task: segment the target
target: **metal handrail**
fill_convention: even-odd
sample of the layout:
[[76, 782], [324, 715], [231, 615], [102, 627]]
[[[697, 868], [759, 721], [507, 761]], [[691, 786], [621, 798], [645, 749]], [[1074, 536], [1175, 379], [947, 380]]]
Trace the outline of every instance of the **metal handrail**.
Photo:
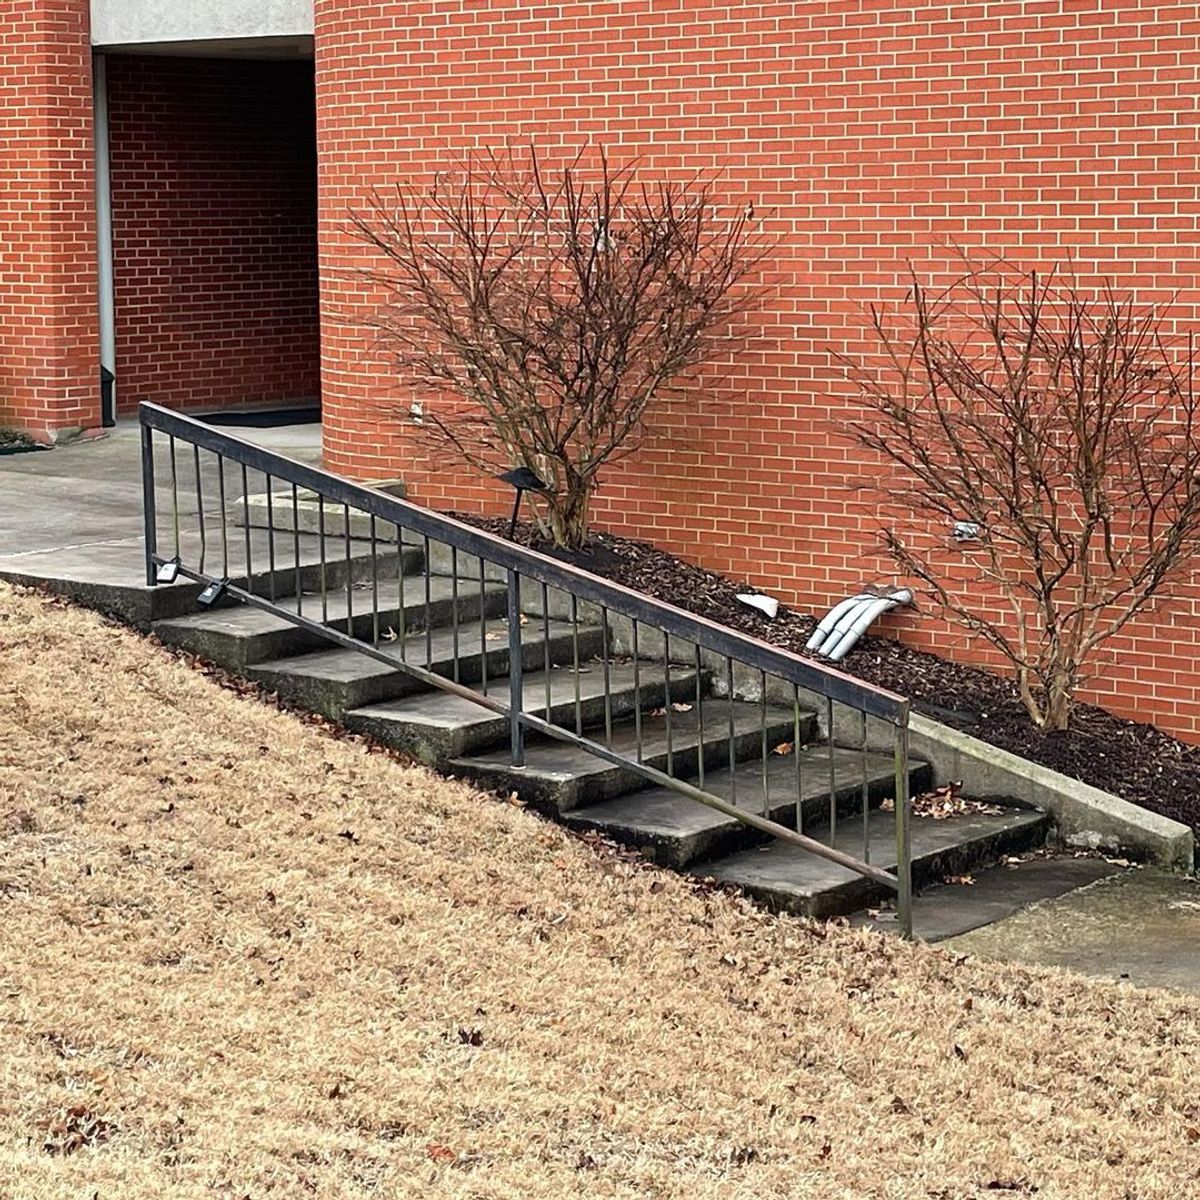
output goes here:
[[[146, 583], [154, 587], [160, 565], [170, 560], [158, 553], [153, 438], [155, 432], [226, 459], [285, 483], [352, 510], [479, 559], [481, 580], [485, 561], [504, 570], [507, 579], [511, 690], [507, 703], [408, 662], [337, 629], [287, 609], [226, 579], [218, 579], [227, 594], [311, 629], [330, 640], [387, 663], [433, 687], [459, 694], [511, 720], [514, 766], [523, 763], [523, 735], [526, 728], [579, 746], [597, 756], [635, 771], [643, 777], [896, 890], [901, 928], [911, 933], [911, 886], [908, 838], [908, 701], [904, 697], [621, 585], [458, 520], [254, 444], [154, 403], [139, 405], [144, 500]], [[839, 703], [862, 713], [864, 754], [866, 749], [866, 717], [874, 717], [893, 726], [896, 776], [897, 871], [895, 875], [652, 767], [627, 758], [599, 743], [521, 710], [520, 583], [524, 578], [551, 588], [615, 614], [691, 643], [761, 674], [824, 698], [828, 706], [832, 747], [832, 704]], [[179, 575], [203, 583], [218, 582], [217, 576], [178, 563]]]

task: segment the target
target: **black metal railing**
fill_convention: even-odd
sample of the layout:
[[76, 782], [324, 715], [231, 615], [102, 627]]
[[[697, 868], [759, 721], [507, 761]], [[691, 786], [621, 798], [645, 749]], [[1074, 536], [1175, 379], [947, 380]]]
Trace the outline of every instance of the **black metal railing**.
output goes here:
[[[267, 611], [320, 638], [373, 658], [421, 685], [465, 698], [507, 722], [509, 765], [523, 768], [530, 734], [566, 744], [857, 874], [895, 895], [898, 924], [911, 935], [911, 886], [908, 703], [904, 698], [462, 522], [261, 447], [154, 404], [140, 405], [147, 585], [178, 577], [200, 583], [202, 603], [238, 601]], [[894, 852], [894, 871], [871, 862], [881, 843], [871, 830], [890, 797], [895, 818], [886, 849]], [[882, 754], [891, 793], [877, 794]], [[169, 517], [170, 534], [160, 540], [162, 508]]]

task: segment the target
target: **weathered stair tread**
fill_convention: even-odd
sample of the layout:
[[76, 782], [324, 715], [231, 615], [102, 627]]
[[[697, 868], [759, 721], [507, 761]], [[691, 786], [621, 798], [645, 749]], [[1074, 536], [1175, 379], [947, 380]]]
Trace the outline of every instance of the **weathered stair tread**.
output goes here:
[[[859, 874], [792, 845], [776, 842], [761, 848], [745, 850], [698, 868], [694, 872], [737, 887], [779, 908], [816, 917], [852, 911], [879, 893], [879, 886]], [[914, 887], [994, 857], [1040, 842], [1049, 822], [1048, 814], [1028, 809], [1007, 809], [998, 815], [970, 814], [939, 821], [915, 817], [910, 823]], [[867, 821], [872, 864], [892, 872], [895, 868], [894, 813], [872, 810]], [[862, 858], [862, 819], [852, 819], [839, 823], [833, 846], [849, 854]]]
[[[379, 648], [396, 666], [348, 648], [334, 647], [285, 656], [246, 666], [247, 675], [290, 699], [315, 705], [323, 714], [338, 719], [348, 710], [424, 690], [427, 686], [401, 670], [405, 662], [447, 677], [454, 676], [455, 631], [445, 626], [433, 629], [427, 643], [423, 630], [406, 637], [402, 656], [399, 641], [384, 641]], [[458, 626], [457, 643], [460, 681], [475, 684], [482, 678], [481, 647], [486, 650], [489, 692], [496, 691], [493, 681], [503, 676], [506, 689], [509, 664], [507, 619], [488, 619], [481, 628], [478, 620]], [[577, 649], [570, 622], [550, 621], [547, 631], [540, 621], [522, 633], [523, 660], [528, 670], [543, 661], [548, 631], [552, 662], [571, 662]], [[578, 652], [582, 664], [601, 651], [603, 634], [599, 626], [579, 625]]]
[[[572, 827], [592, 829], [622, 843], [652, 852], [656, 862], [679, 869], [702, 857], [733, 849], [736, 842], [755, 839], [755, 832], [733, 818], [665, 787], [655, 787], [575, 811], [565, 818]], [[802, 788], [804, 825], [828, 823], [829, 773], [830, 754], [825, 743], [806, 748], [797, 755], [769, 755], [765, 804], [761, 756], [739, 763], [732, 773], [728, 767], [705, 773], [704, 789], [723, 799], [732, 800], [741, 808], [794, 828], [798, 769]], [[834, 781], [840, 807], [861, 805], [864, 759], [857, 748], [833, 747]], [[865, 766], [871, 803], [894, 794], [894, 759], [891, 755], [867, 754]], [[928, 765], [915, 760], [910, 763], [910, 782], [915, 786], [926, 785]]]
[[[509, 728], [508, 718], [463, 697], [444, 692], [426, 692], [352, 710], [344, 715], [347, 726], [419, 754], [425, 761], [437, 761], [506, 740]], [[570, 666], [522, 673], [522, 710], [545, 718], [547, 710], [547, 683], [550, 691], [549, 720], [574, 729], [576, 701], [575, 671]], [[638, 698], [643, 707], [664, 704], [666, 678], [661, 665], [639, 663], [637, 690], [634, 685], [633, 663], [613, 663], [608, 670], [609, 703], [615, 717], [634, 713]], [[583, 726], [593, 726], [604, 721], [605, 673], [599, 668], [579, 673], [579, 705]], [[677, 667], [671, 671], [671, 695], [676, 698], [695, 696], [696, 671]], [[507, 702], [510, 682], [507, 676], [489, 681], [489, 693]], [[646, 724], [656, 724], [659, 719], [646, 715]]]
[[[298, 626], [287, 618], [248, 604], [230, 608], [218, 608], [155, 623], [154, 631], [165, 641], [229, 660], [229, 665], [240, 666], [321, 645], [321, 635]], [[349, 598], [345, 587], [329, 590], [323, 611], [320, 596], [306, 592], [303, 596], [282, 595], [277, 598], [278, 607], [344, 629], [352, 612], [355, 631], [361, 637], [373, 634], [373, 586], [361, 583], [352, 588]], [[435, 625], [449, 623], [455, 608], [454, 580], [444, 577], [429, 577], [429, 619]], [[379, 581], [378, 592], [380, 633], [384, 635], [398, 627], [401, 597], [398, 579]], [[425, 623], [426, 583], [424, 575], [405, 579], [403, 594], [405, 625], [414, 628]], [[481, 598], [479, 589], [457, 588], [457, 606], [462, 626], [477, 619]], [[492, 616], [502, 607], [506, 593], [502, 585], [488, 584], [481, 599]]]
[[[578, 747], [548, 738], [528, 738], [524, 766], [514, 771], [507, 749], [452, 759], [448, 768], [485, 786], [514, 788], [525, 800], [560, 813], [627, 793], [643, 785], [644, 779], [634, 769], [610, 763]], [[749, 702], [707, 699], [703, 702], [703, 740], [701, 735], [700, 709], [693, 705], [687, 712], [671, 711], [670, 716], [673, 770], [679, 777], [694, 777], [698, 749], [703, 741], [706, 764], [728, 763], [729, 716], [732, 710], [735, 758], [744, 758], [760, 745], [765, 713], [761, 705]], [[646, 715], [642, 722], [642, 760], [646, 765], [667, 769], [667, 717]], [[768, 745], [775, 745], [793, 735], [793, 711], [768, 705], [765, 714]], [[636, 730], [634, 721], [627, 720], [613, 726], [612, 751], [630, 759], [636, 758]], [[811, 733], [813, 718], [806, 713], [802, 730]], [[594, 731], [592, 735], [603, 746], [603, 731]]]
[[[1028, 859], [1012, 864], [998, 864], [970, 872], [973, 883], [969, 885], [934, 883], [915, 897], [913, 908], [914, 935], [921, 940], [935, 942], [954, 937], [996, 922], [1036, 903], [1056, 898], [1127, 869], [1098, 858], [1063, 853]], [[886, 931], [897, 929], [894, 911], [888, 910], [873, 916], [867, 913], [856, 915], [850, 923]]]

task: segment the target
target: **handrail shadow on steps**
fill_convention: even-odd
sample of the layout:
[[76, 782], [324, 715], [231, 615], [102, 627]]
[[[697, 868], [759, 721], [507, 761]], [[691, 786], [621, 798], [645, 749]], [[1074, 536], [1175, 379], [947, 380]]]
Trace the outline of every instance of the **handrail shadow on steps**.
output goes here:
[[[427, 686], [459, 696], [508, 719], [512, 768], [524, 768], [526, 731], [545, 735], [707, 806], [741, 823], [856, 873], [895, 894], [899, 927], [910, 937], [912, 917], [908, 735], [909, 702], [901, 696], [439, 513], [263, 448], [154, 403], [139, 405], [147, 586], [156, 586], [161, 568], [285, 619], [319, 637], [379, 661]], [[895, 871], [870, 863], [868, 756], [868, 719], [889, 733], [894, 771]], [[828, 843], [803, 832], [802, 699], [825, 709], [829, 794]], [[861, 767], [862, 857], [833, 845], [842, 814], [835, 769], [835, 729], [856, 731]], [[580, 606], [590, 606], [602, 634], [604, 737], [587, 736], [581, 714], [579, 642]], [[762, 813], [737, 804], [735, 748], [747, 739], [735, 733], [735, 701], [761, 708]], [[574, 729], [554, 722], [550, 652], [551, 588], [574, 637]], [[704, 788], [706, 751], [702, 678], [726, 689], [729, 799]], [[433, 668], [431, 547], [448, 547], [453, 653], [449, 676]], [[665, 719], [665, 763], [647, 761], [638, 671], [648, 642], [664, 666], [663, 706], [653, 714]], [[503, 584], [509, 680], [505, 698], [488, 692], [486, 612], [490, 591]], [[525, 711], [523, 627], [539, 599], [544, 638], [545, 715]], [[634, 671], [634, 752], [614, 746], [610, 665], [626, 659]], [[794, 829], [772, 817], [769, 754], [795, 755]], [[251, 471], [263, 476], [266, 511], [266, 595], [255, 587], [249, 487]], [[463, 608], [477, 606], [483, 691], [460, 681], [460, 624]], [[172, 555], [159, 553], [155, 434], [168, 440]], [[395, 531], [398, 633], [381, 629], [379, 547], [391, 545], [388, 530]], [[358, 635], [353, 603], [355, 549], [371, 563], [372, 605], [367, 628]], [[406, 588], [417, 582], [420, 633], [425, 637], [426, 661], [421, 666], [406, 651]], [[700, 733], [696, 756], [672, 752], [672, 712], [694, 710]], [[674, 703], [670, 671], [685, 662], [694, 670], [696, 705]], [[234, 464], [241, 490], [240, 534], [231, 535], [227, 464]], [[328, 577], [344, 569], [345, 614], [330, 622]], [[319, 576], [321, 619], [305, 612], [303, 579], [315, 569]], [[789, 711], [794, 741], [770, 748], [768, 732]], [[478, 575], [478, 596], [462, 593], [460, 577], [464, 557]], [[405, 579], [406, 552], [424, 550], [420, 577]], [[316, 529], [301, 533], [310, 495], [316, 502]], [[278, 588], [293, 575], [295, 605], [287, 605]], [[218, 537], [208, 527], [214, 500], [219, 514]], [[303, 552], [315, 539], [317, 560], [303, 563]], [[233, 572], [237, 554], [244, 551], [244, 577]], [[220, 549], [220, 575], [207, 566]], [[202, 451], [212, 476], [206, 489]], [[399, 642], [399, 651], [388, 647], [388, 632]], [[196, 538], [183, 526], [194, 519]], [[338, 541], [337, 562], [327, 552]], [[179, 445], [186, 446], [181, 476]], [[279, 529], [274, 509], [282, 504]]]

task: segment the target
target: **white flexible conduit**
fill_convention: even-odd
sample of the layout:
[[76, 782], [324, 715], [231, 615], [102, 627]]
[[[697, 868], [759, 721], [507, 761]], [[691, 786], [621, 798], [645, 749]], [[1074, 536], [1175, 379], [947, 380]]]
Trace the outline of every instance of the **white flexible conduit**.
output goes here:
[[874, 620], [884, 613], [896, 607], [913, 603], [913, 593], [907, 588], [898, 588], [883, 594], [863, 592], [840, 602], [822, 619], [806, 645], [807, 649], [831, 661], [841, 661], [853, 648]]

